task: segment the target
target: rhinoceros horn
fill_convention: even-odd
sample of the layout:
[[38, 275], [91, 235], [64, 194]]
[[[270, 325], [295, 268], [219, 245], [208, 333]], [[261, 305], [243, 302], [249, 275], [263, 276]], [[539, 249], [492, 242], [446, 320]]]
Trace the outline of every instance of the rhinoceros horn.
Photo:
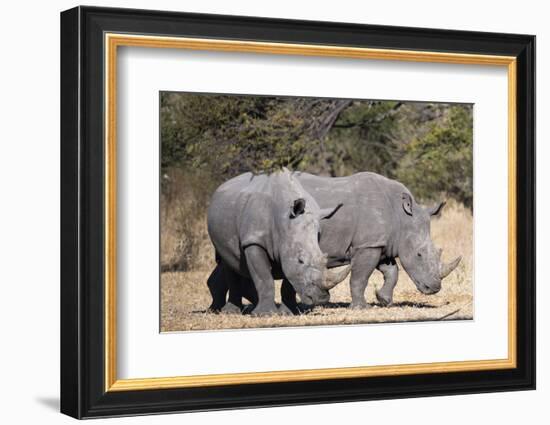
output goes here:
[[443, 263], [441, 264], [440, 273], [440, 278], [443, 279], [449, 275], [458, 265], [463, 257], [459, 256], [454, 260], [448, 263]]
[[347, 277], [351, 270], [351, 264], [343, 267], [339, 267], [335, 269], [326, 269], [324, 276], [325, 277], [324, 282], [324, 289], [330, 290], [331, 289], [341, 282]]

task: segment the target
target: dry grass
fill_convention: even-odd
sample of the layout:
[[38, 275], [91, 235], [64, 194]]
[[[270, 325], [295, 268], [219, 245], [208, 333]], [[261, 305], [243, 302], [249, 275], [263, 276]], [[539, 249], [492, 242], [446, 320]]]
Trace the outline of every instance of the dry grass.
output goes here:
[[[161, 279], [161, 331], [180, 331], [218, 329], [232, 329], [289, 326], [324, 325], [417, 321], [473, 319], [473, 271], [472, 267], [473, 263], [473, 223], [470, 211], [457, 204], [446, 205], [441, 218], [432, 222], [432, 236], [437, 246], [443, 248], [443, 259], [448, 261], [458, 255], [463, 255], [463, 260], [456, 270], [444, 280], [442, 290], [437, 294], [429, 296], [420, 293], [404, 271], [400, 272], [399, 280], [394, 293], [394, 304], [389, 307], [382, 307], [377, 304], [374, 290], [382, 285], [382, 275], [376, 271], [371, 277], [367, 290], [366, 297], [372, 308], [362, 311], [348, 309], [347, 306], [351, 300], [349, 293], [349, 280], [344, 281], [331, 291], [331, 303], [323, 307], [316, 307], [304, 314], [296, 316], [253, 317], [249, 315], [229, 314], [215, 314], [206, 312], [211, 300], [206, 281], [211, 270], [212, 259], [201, 260], [201, 268], [197, 267], [195, 271], [163, 273]], [[280, 304], [279, 291], [280, 282], [277, 282], [276, 301]]]
[[188, 270], [207, 270], [215, 267], [214, 254], [207, 231], [206, 211], [213, 184], [209, 176], [198, 172], [190, 173], [175, 169], [163, 177], [163, 181], [160, 208], [161, 232], [161, 266], [163, 271]]

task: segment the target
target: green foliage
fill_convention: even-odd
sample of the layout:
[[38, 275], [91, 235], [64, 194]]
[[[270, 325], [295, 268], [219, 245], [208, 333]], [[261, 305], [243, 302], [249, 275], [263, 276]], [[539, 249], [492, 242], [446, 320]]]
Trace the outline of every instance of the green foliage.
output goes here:
[[329, 134], [329, 148], [331, 153], [330, 166], [330, 174], [334, 176], [350, 174], [359, 170], [376, 172], [389, 177], [394, 177], [394, 173], [399, 157], [399, 145], [393, 137], [398, 127], [398, 118], [397, 111], [403, 104], [386, 100], [385, 102], [355, 102], [342, 113]]
[[473, 140], [472, 127], [472, 109], [468, 106], [450, 106], [447, 111], [441, 123], [430, 123], [430, 129], [424, 136], [416, 138], [406, 147], [405, 154], [397, 170], [397, 178], [414, 189], [414, 193], [418, 197], [426, 199], [432, 199], [442, 193], [461, 202], [471, 208], [473, 199], [473, 160], [472, 144]]
[[317, 99], [249, 96], [199, 95], [191, 94], [163, 93], [161, 99], [162, 167], [184, 166], [199, 169], [210, 169], [221, 177], [229, 177], [246, 171], [261, 172], [269, 172], [284, 166], [297, 169], [303, 166], [308, 150], [314, 149], [319, 139], [318, 134], [327, 115], [331, 112], [330, 105], [339, 101], [321, 101]]
[[401, 181], [422, 201], [448, 196], [472, 207], [472, 106], [388, 101], [372, 101], [232, 95], [218, 95], [175, 93], [161, 93], [161, 107], [162, 168], [164, 174], [175, 168], [208, 176], [213, 185], [243, 172], [269, 172], [284, 166], [323, 175], [342, 176], [361, 171], [373, 171]]

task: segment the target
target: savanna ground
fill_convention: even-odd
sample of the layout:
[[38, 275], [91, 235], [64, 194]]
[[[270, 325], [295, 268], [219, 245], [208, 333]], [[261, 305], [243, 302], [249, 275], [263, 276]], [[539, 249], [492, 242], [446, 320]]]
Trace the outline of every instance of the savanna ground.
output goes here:
[[[203, 267], [194, 271], [164, 272], [161, 276], [161, 331], [181, 331], [315, 325], [333, 325], [373, 323], [473, 319], [472, 215], [470, 210], [454, 203], [445, 207], [441, 217], [432, 221], [432, 237], [437, 246], [443, 248], [444, 261], [448, 261], [458, 255], [464, 256], [460, 264], [443, 282], [441, 291], [433, 296], [420, 293], [404, 271], [400, 270], [399, 280], [395, 288], [393, 305], [384, 308], [378, 304], [375, 294], [375, 288], [379, 288], [383, 282], [381, 273], [375, 271], [371, 277], [366, 293], [366, 299], [372, 308], [365, 310], [352, 310], [347, 307], [351, 301], [348, 278], [330, 291], [331, 299], [328, 305], [315, 307], [297, 316], [282, 316], [254, 317], [248, 314], [218, 314], [206, 312], [212, 298], [205, 283], [214, 265], [208, 253], [210, 247], [205, 243], [203, 257]], [[280, 303], [280, 281], [276, 281], [276, 302]]]
[[[473, 139], [473, 107], [468, 104], [455, 104], [369, 100], [162, 92], [160, 97], [161, 157], [161, 331], [169, 331], [413, 321], [471, 319], [473, 315], [472, 231], [473, 179], [472, 167]], [[350, 303], [349, 282], [345, 280], [332, 290], [330, 304], [308, 310], [298, 316], [253, 317], [249, 314], [239, 315], [206, 313], [211, 300], [206, 281], [215, 264], [213, 248], [206, 229], [206, 213], [211, 195], [221, 183], [244, 172], [269, 173], [282, 167], [327, 176], [348, 176], [361, 171], [371, 171], [402, 182], [422, 204], [430, 204], [443, 199], [450, 201], [440, 218], [432, 221], [432, 234], [435, 245], [443, 249], [443, 260], [448, 261], [458, 255], [464, 256], [461, 264], [444, 280], [440, 293], [431, 296], [421, 295], [402, 269], [394, 294], [394, 305], [383, 308], [376, 303], [375, 289], [382, 284], [382, 275], [377, 271], [371, 276], [366, 295], [372, 309], [354, 312], [346, 307]], [[275, 302], [280, 302], [278, 287]]]

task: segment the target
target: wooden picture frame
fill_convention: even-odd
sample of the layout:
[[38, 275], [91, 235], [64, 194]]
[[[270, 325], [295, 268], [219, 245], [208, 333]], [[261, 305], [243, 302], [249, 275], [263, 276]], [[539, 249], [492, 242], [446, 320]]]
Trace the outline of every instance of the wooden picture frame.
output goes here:
[[[107, 8], [77, 7], [61, 14], [61, 302], [61, 412], [79, 418], [301, 404], [534, 389], [535, 383], [535, 36], [255, 18]], [[506, 359], [384, 366], [358, 367], [137, 379], [117, 379], [116, 364], [116, 120], [116, 56], [119, 46], [185, 49], [388, 60], [434, 63], [480, 64], [508, 67], [508, 140], [509, 146], [508, 201], [509, 257], [502, 262], [508, 265], [508, 355]]]

